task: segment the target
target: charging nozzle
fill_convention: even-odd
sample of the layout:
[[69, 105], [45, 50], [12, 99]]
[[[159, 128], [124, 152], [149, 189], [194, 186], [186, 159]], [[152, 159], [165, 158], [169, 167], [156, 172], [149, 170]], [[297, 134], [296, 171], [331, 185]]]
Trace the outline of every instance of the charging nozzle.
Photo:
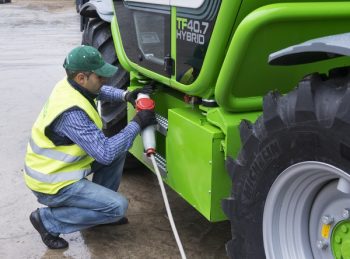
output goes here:
[[[142, 130], [141, 135], [145, 151], [147, 156], [150, 156], [151, 154], [155, 154], [156, 150], [155, 131], [155, 126], [151, 125]], [[155, 106], [155, 103], [147, 94], [139, 93], [136, 102], [136, 109], [137, 111], [146, 110], [154, 110]]]

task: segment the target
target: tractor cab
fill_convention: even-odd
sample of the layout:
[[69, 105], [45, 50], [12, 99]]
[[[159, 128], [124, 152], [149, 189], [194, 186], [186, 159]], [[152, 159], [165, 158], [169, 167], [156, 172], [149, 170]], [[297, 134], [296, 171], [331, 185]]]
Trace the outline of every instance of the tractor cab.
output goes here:
[[[117, 26], [119, 30], [119, 41], [124, 52], [123, 59], [130, 71], [137, 71], [161, 81], [165, 84], [181, 91], [199, 95], [205, 91], [208, 98], [214, 92], [208, 88], [214, 85], [214, 77], [208, 82], [208, 74], [217, 74], [218, 62], [211, 63], [213, 69], [206, 72], [206, 79], [199, 77], [202, 69], [217, 18], [223, 1], [197, 0], [193, 1], [173, 0], [144, 1], [138, 0], [127, 0], [125, 1], [114, 1]], [[227, 42], [229, 38], [231, 25], [226, 30], [222, 31], [220, 41], [216, 43], [218, 55], [214, 60], [218, 61], [220, 56], [222, 61]], [[238, 13], [238, 8], [233, 8], [231, 3], [230, 19], [234, 19], [236, 13]]]

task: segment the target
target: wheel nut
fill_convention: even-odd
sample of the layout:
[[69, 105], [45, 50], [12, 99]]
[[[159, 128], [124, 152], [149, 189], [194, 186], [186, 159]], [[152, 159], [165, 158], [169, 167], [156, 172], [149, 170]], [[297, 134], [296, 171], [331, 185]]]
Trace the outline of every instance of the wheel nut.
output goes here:
[[344, 209], [342, 213], [343, 220], [344, 219], [348, 219], [350, 216], [350, 210], [348, 209]]
[[322, 216], [321, 220], [323, 224], [327, 224], [328, 225], [333, 223], [334, 222], [334, 218], [331, 216], [323, 215], [325, 216]]
[[327, 248], [328, 246], [328, 242], [325, 240], [318, 240], [317, 242], [317, 246], [318, 248], [323, 250]]

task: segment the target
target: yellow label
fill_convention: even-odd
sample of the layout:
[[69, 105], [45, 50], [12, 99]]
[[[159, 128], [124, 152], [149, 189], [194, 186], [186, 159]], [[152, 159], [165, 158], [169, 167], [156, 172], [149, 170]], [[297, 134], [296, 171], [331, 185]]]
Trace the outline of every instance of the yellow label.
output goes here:
[[327, 224], [323, 224], [322, 227], [321, 234], [323, 238], [328, 238], [329, 236], [331, 225]]

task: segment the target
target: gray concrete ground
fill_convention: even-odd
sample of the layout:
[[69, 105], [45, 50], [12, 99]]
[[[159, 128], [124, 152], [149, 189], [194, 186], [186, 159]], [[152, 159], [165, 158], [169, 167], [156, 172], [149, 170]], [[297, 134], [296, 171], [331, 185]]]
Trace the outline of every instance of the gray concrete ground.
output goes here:
[[[130, 170], [124, 174], [120, 191], [126, 195], [130, 201], [128, 216], [130, 224], [113, 227], [99, 227], [63, 236], [71, 243], [68, 249], [61, 251], [49, 250], [43, 245], [38, 234], [27, 219], [31, 211], [40, 206], [25, 185], [22, 177], [23, 159], [31, 126], [55, 83], [65, 75], [62, 67], [63, 59], [67, 52], [82, 41], [79, 29], [79, 17], [76, 13], [73, 0], [48, 1], [40, 0], [12, 0], [12, 4], [0, 4], [0, 91], [1, 95], [0, 144], [0, 258], [180, 258], [167, 218], [156, 177], [145, 169]], [[230, 227], [228, 222], [212, 224], [208, 222], [190, 206], [175, 194], [168, 189], [169, 198], [175, 220], [188, 258], [225, 258], [224, 244], [230, 237]]]

